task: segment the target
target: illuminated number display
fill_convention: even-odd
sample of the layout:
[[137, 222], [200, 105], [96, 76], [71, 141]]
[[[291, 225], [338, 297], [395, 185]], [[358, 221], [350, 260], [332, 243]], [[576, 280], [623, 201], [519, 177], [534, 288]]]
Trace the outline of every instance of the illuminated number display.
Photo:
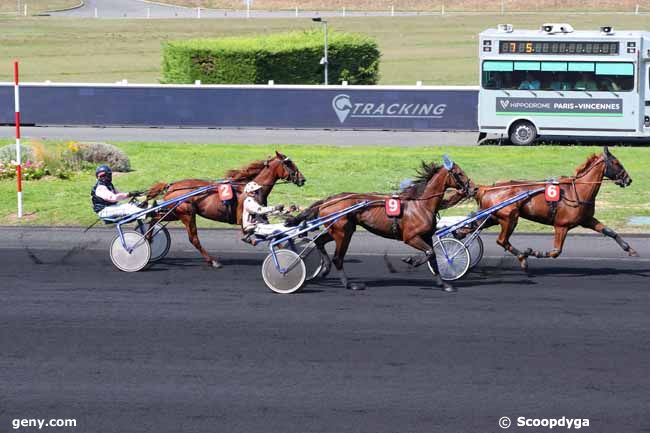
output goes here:
[[600, 42], [578, 41], [555, 42], [533, 41], [501, 41], [499, 44], [499, 53], [510, 54], [529, 54], [552, 55], [574, 54], [579, 55], [619, 55], [619, 42]]

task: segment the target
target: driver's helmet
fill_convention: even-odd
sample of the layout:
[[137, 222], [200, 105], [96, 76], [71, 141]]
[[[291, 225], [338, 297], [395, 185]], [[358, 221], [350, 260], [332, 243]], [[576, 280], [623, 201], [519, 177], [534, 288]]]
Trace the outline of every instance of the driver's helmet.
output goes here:
[[96, 168], [96, 172], [95, 172], [97, 180], [98, 179], [105, 180], [109, 182], [113, 181], [112, 180], [112, 172], [111, 168], [107, 165], [101, 165]]
[[247, 183], [244, 189], [244, 192], [247, 194], [253, 193], [253, 192], [257, 191], [262, 188], [259, 184], [253, 181], [252, 181], [248, 183]]

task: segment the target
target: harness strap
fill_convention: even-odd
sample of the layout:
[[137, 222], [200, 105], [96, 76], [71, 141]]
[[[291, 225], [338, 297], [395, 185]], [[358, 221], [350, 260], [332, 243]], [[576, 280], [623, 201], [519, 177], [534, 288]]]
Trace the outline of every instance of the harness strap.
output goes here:
[[391, 217], [392, 221], [391, 230], [393, 234], [393, 235], [397, 237], [399, 233], [399, 224], [398, 220], [401, 219], [398, 217]]

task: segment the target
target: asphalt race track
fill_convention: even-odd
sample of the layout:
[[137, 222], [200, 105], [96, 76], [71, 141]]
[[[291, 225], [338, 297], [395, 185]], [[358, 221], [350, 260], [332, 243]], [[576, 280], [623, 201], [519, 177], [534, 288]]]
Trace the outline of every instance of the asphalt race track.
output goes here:
[[[177, 128], [132, 128], [110, 127], [103, 128], [91, 127], [21, 127], [22, 136], [28, 138], [56, 140], [69, 140], [114, 142], [119, 141], [146, 141], [211, 144], [257, 144], [262, 145], [279, 144], [294, 144], [301, 145], [308, 144], [346, 146], [403, 146], [403, 147], [436, 145], [471, 146], [477, 145], [478, 132], [425, 132], [403, 131], [357, 131], [335, 130], [235, 129]], [[15, 138], [15, 129], [11, 127], [0, 127], [0, 138]]]
[[[458, 283], [459, 293], [450, 295], [434, 289], [425, 269], [389, 274], [380, 255], [351, 255], [346, 265], [351, 276], [369, 283], [367, 291], [353, 292], [340, 288], [335, 274], [319, 284], [308, 285], [302, 294], [280, 296], [266, 289], [260, 275], [261, 253], [220, 253], [228, 267], [218, 271], [205, 267], [195, 253], [175, 248], [168, 259], [145, 272], [130, 274], [115, 271], [103, 246], [63, 248], [14, 248], [9, 240], [0, 246], [0, 345], [0, 430], [11, 431], [11, 418], [77, 418], [78, 428], [55, 431], [70, 432], [497, 432], [499, 417], [558, 418], [589, 418], [588, 432], [650, 432], [648, 360], [650, 356], [650, 264], [647, 259], [571, 259], [531, 262], [532, 277], [521, 273], [511, 260], [491, 256], [478, 272]], [[509, 431], [550, 431], [512, 426]]]

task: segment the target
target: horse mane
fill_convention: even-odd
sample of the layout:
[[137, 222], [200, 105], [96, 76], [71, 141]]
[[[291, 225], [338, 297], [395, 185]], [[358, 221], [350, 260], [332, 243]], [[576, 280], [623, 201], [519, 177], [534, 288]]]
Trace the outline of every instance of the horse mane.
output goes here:
[[441, 166], [436, 165], [434, 162], [428, 163], [421, 161], [421, 167], [417, 171], [416, 177], [411, 185], [405, 189], [403, 193], [405, 197], [411, 199], [419, 197], [424, 191], [428, 183], [436, 173], [440, 170]]
[[584, 174], [588, 168], [590, 168], [595, 161], [601, 155], [593, 154], [588, 157], [588, 158], [583, 164], [576, 168], [575, 175], [579, 176]]
[[246, 166], [242, 168], [238, 169], [232, 169], [226, 172], [226, 178], [231, 179], [235, 181], [249, 181], [255, 178], [267, 165], [267, 161], [263, 160], [258, 160], [252, 162]]

